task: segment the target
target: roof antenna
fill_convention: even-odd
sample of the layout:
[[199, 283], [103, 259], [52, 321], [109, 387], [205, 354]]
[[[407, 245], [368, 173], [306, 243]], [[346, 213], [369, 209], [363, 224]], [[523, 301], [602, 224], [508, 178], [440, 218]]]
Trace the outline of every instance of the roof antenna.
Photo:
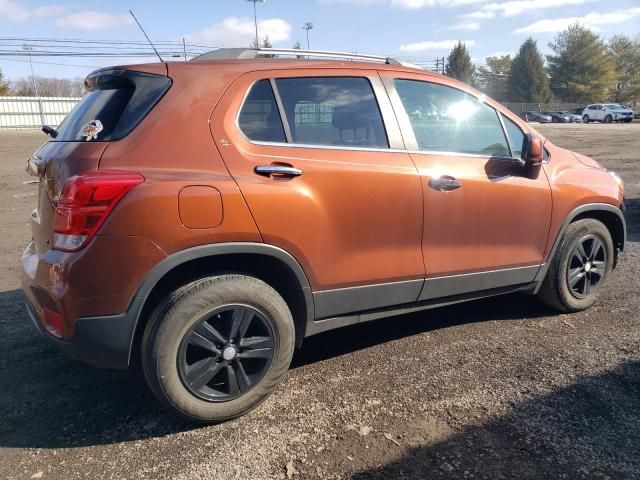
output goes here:
[[152, 42], [139, 22], [132, 11], [133, 10], [129, 10], [129, 12], [144, 35], [153, 49], [155, 53], [158, 57], [160, 61], [160, 62], [164, 62], [162, 58]]

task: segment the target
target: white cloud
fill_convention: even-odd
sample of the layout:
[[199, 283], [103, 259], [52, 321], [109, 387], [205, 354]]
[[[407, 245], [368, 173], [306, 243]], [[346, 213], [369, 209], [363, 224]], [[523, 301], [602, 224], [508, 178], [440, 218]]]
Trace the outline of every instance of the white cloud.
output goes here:
[[[407, 52], [418, 52], [430, 50], [446, 50], [451, 49], [458, 44], [459, 40], [442, 40], [440, 41], [426, 41], [414, 43], [406, 44], [400, 46], [400, 51]], [[475, 40], [463, 40], [462, 43], [469, 47], [475, 46]]]
[[16, 22], [22, 22], [34, 18], [44, 17], [61, 14], [64, 10], [62, 6], [57, 5], [53, 5], [33, 8], [13, 0], [0, 0], [0, 16], [5, 16], [10, 20]]
[[131, 25], [134, 20], [127, 14], [113, 14], [105, 12], [95, 11], [83, 11], [81, 12], [75, 12], [59, 18], [55, 21], [55, 25], [60, 28], [90, 31], [105, 30], [110, 30]]
[[319, 0], [320, 3], [327, 4], [351, 4], [359, 6], [366, 6], [376, 4], [386, 3], [386, 0]]
[[480, 29], [480, 23], [471, 21], [463, 21], [452, 25], [445, 29], [451, 31], [474, 31]]
[[480, 10], [457, 16], [461, 19], [477, 20], [490, 19], [496, 16], [495, 12], [491, 11], [484, 11]]
[[395, 7], [409, 9], [418, 9], [426, 7], [434, 7], [438, 6], [445, 7], [453, 7], [476, 4], [480, 3], [484, 3], [488, 0], [390, 0], [390, 6]]
[[594, 30], [600, 30], [600, 26], [619, 24], [631, 20], [636, 17], [640, 17], [640, 7], [637, 7], [628, 9], [605, 13], [597, 13], [593, 12], [580, 17], [569, 17], [563, 18], [542, 20], [515, 30], [514, 33], [519, 34], [545, 33], [562, 31], [572, 24], [579, 23], [588, 27]]
[[[253, 19], [249, 18], [228, 17], [208, 28], [185, 36], [190, 41], [207, 44], [211, 46], [248, 46], [255, 40], [255, 29]], [[267, 35], [272, 43], [287, 40], [290, 38], [292, 28], [290, 24], [284, 20], [279, 18], [273, 18], [258, 21], [259, 36], [263, 40]]]
[[320, 3], [327, 4], [337, 4], [361, 6], [368, 6], [376, 4], [386, 4], [392, 7], [407, 9], [418, 9], [428, 7], [452, 7], [482, 3], [489, 1], [490, 0], [319, 0]]
[[483, 6], [481, 10], [488, 12], [497, 12], [506, 17], [519, 15], [528, 11], [562, 7], [562, 6], [581, 5], [595, 0], [511, 0], [513, 1], [491, 3]]

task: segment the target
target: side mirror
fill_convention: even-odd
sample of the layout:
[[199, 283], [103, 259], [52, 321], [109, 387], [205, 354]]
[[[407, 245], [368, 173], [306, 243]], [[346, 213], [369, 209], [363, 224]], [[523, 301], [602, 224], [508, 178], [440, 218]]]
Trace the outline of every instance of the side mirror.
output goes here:
[[526, 134], [523, 141], [522, 158], [525, 166], [533, 166], [540, 165], [543, 161], [544, 157], [543, 140], [538, 135]]

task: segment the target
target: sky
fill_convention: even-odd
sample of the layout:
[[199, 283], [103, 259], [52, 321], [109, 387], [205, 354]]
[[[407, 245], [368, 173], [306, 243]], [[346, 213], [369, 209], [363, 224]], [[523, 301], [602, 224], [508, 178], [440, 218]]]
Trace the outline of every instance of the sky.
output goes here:
[[[640, 0], [295, 0], [267, 0], [257, 4], [260, 37], [268, 35], [274, 47], [289, 48], [297, 41], [307, 45], [303, 24], [309, 20], [315, 26], [310, 32], [310, 48], [388, 55], [416, 61], [426, 61], [447, 55], [458, 40], [465, 42], [475, 63], [482, 64], [487, 56], [513, 54], [528, 36], [535, 38], [544, 54], [549, 52], [548, 44], [557, 32], [576, 22], [586, 25], [606, 38], [616, 34], [625, 34], [635, 38], [640, 36]], [[245, 0], [126, 1], [122, 0], [0, 0], [0, 51], [19, 48], [20, 41], [8, 41], [7, 38], [36, 38], [141, 41], [145, 39], [127, 12], [132, 9], [153, 41], [186, 41], [213, 46], [248, 46], [254, 38], [253, 4]], [[96, 68], [135, 61], [123, 58], [85, 58], [33, 57], [36, 76], [83, 77]], [[28, 60], [22, 57], [0, 56], [0, 68], [7, 79], [30, 75]]]

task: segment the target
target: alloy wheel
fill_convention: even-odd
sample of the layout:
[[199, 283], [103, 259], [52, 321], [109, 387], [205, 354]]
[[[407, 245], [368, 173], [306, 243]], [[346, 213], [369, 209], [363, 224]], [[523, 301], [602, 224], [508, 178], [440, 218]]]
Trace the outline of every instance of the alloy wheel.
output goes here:
[[580, 239], [570, 255], [566, 273], [568, 285], [572, 295], [577, 298], [585, 298], [592, 294], [600, 284], [605, 275], [607, 262], [607, 254], [605, 246], [602, 240], [594, 235], [587, 235]]
[[230, 401], [246, 393], [262, 379], [270, 366], [274, 353], [274, 335], [271, 325], [263, 314], [255, 308], [245, 305], [226, 305], [206, 314], [186, 333], [181, 342], [178, 353], [178, 368], [181, 381], [190, 392], [205, 400], [216, 402]]

